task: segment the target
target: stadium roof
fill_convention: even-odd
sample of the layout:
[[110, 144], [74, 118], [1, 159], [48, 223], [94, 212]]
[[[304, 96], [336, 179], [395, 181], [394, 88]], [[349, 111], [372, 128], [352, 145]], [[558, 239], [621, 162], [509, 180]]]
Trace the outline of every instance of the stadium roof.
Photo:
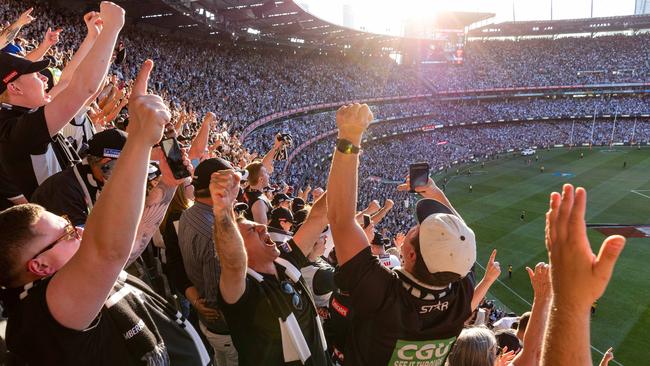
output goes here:
[[650, 14], [638, 15], [607, 17], [590, 18], [559, 20], [526, 21], [516, 22], [506, 22], [495, 24], [491, 24], [471, 30], [468, 34], [469, 37], [507, 37], [568, 34], [607, 32], [631, 30], [635, 31], [641, 29], [650, 29]]
[[[182, 34], [221, 42], [246, 43], [261, 43], [328, 50], [343, 50], [350, 49], [371, 51], [392, 48], [397, 50], [405, 38], [371, 33], [348, 28], [325, 21], [310, 13], [291, 0], [137, 0], [122, 0], [117, 2], [126, 9], [130, 21], [137, 26], [148, 25], [164, 29], [173, 34]], [[495, 16], [490, 13], [455, 12], [440, 14], [435, 17], [436, 28], [444, 30], [462, 30], [474, 23]], [[90, 4], [92, 0], [82, 0]]]

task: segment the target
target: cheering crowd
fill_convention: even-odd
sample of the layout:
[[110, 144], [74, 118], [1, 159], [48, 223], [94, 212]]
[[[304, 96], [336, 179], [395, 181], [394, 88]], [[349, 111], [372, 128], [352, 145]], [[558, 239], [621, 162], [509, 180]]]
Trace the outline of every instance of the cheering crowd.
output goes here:
[[[238, 133], [246, 124], [268, 113], [321, 102], [423, 92], [415, 72], [384, 59], [344, 60], [279, 50], [268, 53], [229, 49], [215, 51], [198, 42], [183, 43], [125, 29], [125, 11], [110, 1], [81, 16], [37, 2], [7, 1], [0, 5], [5, 22], [0, 33], [0, 192], [2, 196], [0, 219], [0, 299], [7, 322], [2, 362], [12, 365], [52, 364], [61, 365], [346, 365], [591, 365], [589, 345], [589, 308], [605, 289], [625, 241], [619, 235], [607, 238], [595, 259], [585, 232], [586, 191], [567, 185], [550, 196], [545, 240], [550, 261], [527, 269], [535, 295], [530, 313], [519, 317], [504, 313], [485, 297], [501, 273], [495, 250], [487, 261], [484, 277], [475, 277], [476, 241], [474, 233], [444, 194], [444, 183], [404, 181], [404, 153], [442, 170], [457, 162], [485, 159], [506, 149], [571, 142], [611, 142], [610, 130], [618, 131], [619, 139], [647, 141], [650, 128], [647, 120], [597, 121], [514, 123], [448, 127], [425, 133], [386, 135], [405, 131], [405, 124], [386, 122], [370, 125], [376, 119], [368, 105], [355, 104], [305, 118], [303, 123], [276, 125], [255, 131], [243, 144]], [[382, 118], [426, 115], [415, 119], [410, 128], [493, 118], [521, 118], [549, 113], [590, 113], [594, 106], [603, 113], [644, 113], [643, 98], [528, 100], [474, 104], [420, 102], [372, 107]], [[292, 147], [330, 129], [335, 135], [309, 147], [291, 164], [286, 161]], [[382, 139], [362, 142], [365, 135]]]
[[463, 66], [434, 65], [424, 72], [439, 91], [448, 90], [486, 89], [502, 87], [602, 84], [614, 83], [649, 82], [650, 66], [644, 62], [638, 62], [647, 58], [647, 51], [650, 38], [649, 34], [640, 34], [632, 37], [623, 35], [592, 37], [576, 37], [516, 40], [479, 40], [468, 42], [465, 51], [466, 58]]

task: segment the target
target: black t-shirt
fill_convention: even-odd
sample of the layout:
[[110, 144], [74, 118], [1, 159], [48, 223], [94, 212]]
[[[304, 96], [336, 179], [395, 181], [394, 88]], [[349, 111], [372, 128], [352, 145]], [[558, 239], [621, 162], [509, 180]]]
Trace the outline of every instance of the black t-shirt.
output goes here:
[[80, 331], [67, 328], [61, 325], [52, 317], [47, 305], [45, 295], [49, 279], [36, 281], [23, 300], [15, 299], [8, 311], [9, 317], [7, 325], [7, 346], [15, 358], [30, 365], [206, 365], [208, 360], [206, 351], [196, 331], [185, 321], [174, 313], [174, 309], [144, 284], [123, 272], [120, 276], [98, 316], [86, 330]]
[[11, 181], [11, 180], [4, 171], [0, 164], [0, 211], [13, 206], [13, 202], [9, 200], [20, 197], [22, 194], [15, 186]]
[[63, 137], [59, 134], [50, 136], [44, 113], [44, 107], [33, 110], [21, 107], [3, 104], [0, 113], [0, 162], [18, 189], [29, 199], [34, 190], [47, 178], [67, 167], [76, 156], [65, 143]]
[[[320, 340], [320, 335], [317, 330], [317, 313], [311, 300], [308, 288], [301, 277], [300, 284], [294, 283], [293, 287], [298, 291], [302, 305], [302, 311], [292, 306], [292, 295], [287, 294], [281, 290], [281, 282], [289, 280], [282, 267], [276, 264], [278, 276], [261, 273], [264, 285], [250, 275], [246, 276], [246, 289], [241, 298], [234, 304], [227, 304], [219, 294], [220, 305], [231, 331], [234, 344], [238, 351], [239, 366], [278, 365], [301, 365], [300, 361], [289, 362], [285, 363], [283, 353], [283, 346], [280, 325], [280, 317], [273, 308], [265, 290], [273, 291], [272, 296], [289, 305], [296, 318], [311, 352], [311, 356], [307, 361], [307, 365], [328, 365], [328, 360]], [[309, 263], [300, 250], [295, 250], [282, 256], [297, 268], [301, 268]]]
[[180, 248], [177, 231], [174, 222], [178, 222], [183, 211], [171, 211], [166, 218], [162, 235], [165, 246], [163, 266], [163, 270], [169, 279], [170, 283], [174, 290], [185, 296], [185, 290], [193, 285], [189, 279], [186, 273]]
[[[41, 205], [51, 212], [58, 215], [67, 215], [71, 221], [75, 226], [84, 226], [89, 213], [85, 194], [81, 185], [72, 167], [53, 175], [44, 181], [33, 193], [30, 202]], [[78, 164], [77, 167], [81, 178], [89, 193], [91, 202], [96, 202], [97, 194], [99, 191], [96, 185], [88, 184], [86, 180], [89, 174], [92, 180], [92, 174], [88, 165]]]
[[340, 364], [344, 362], [345, 347], [349, 333], [348, 331], [353, 315], [353, 310], [351, 306], [349, 293], [338, 289], [333, 292], [329, 302], [328, 316], [324, 323], [324, 329], [326, 337], [328, 341], [328, 351], [331, 353], [333, 360]]
[[335, 279], [340, 288], [350, 292], [350, 305], [355, 311], [345, 349], [345, 365], [363, 365], [418, 366], [443, 365], [451, 346], [462, 329], [464, 323], [471, 313], [471, 301], [474, 290], [474, 277], [473, 272], [443, 290], [431, 290], [421, 286], [404, 271], [392, 271], [383, 266], [367, 247], [340, 267]]

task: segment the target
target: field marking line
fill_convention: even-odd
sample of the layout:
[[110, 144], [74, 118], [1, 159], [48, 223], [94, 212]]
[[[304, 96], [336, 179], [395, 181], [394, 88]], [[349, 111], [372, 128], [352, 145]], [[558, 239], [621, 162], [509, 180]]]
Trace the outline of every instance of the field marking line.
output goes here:
[[[523, 302], [532, 307], [532, 304], [507, 285], [502, 281], [500, 279], [496, 279], [499, 283], [513, 294], [523, 301]], [[590, 345], [591, 349], [595, 350], [598, 354], [604, 355], [604, 352], [598, 349], [592, 345]], [[609, 362], [613, 362], [621, 366], [625, 366], [623, 364], [614, 359], [613, 359]], [[476, 262], [475, 262], [477, 265], [485, 271], [485, 267], [483, 267], [480, 263]]]
[[641, 191], [645, 192], [650, 191], [650, 190], [630, 190], [630, 192], [640, 195], [646, 198], [650, 199], [650, 196], [646, 195], [642, 193], [640, 193]]

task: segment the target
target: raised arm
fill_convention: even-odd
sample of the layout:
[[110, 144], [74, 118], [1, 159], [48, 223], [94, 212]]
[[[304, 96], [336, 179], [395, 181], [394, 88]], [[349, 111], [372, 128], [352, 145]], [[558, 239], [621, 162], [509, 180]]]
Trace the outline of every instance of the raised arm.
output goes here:
[[41, 60], [52, 46], [56, 45], [59, 41], [59, 36], [62, 30], [60, 28], [53, 31], [49, 27], [43, 40], [36, 49], [31, 52], [27, 54], [25, 58], [34, 62]]
[[364, 215], [371, 215], [378, 212], [380, 208], [379, 202], [376, 200], [372, 200], [366, 208], [356, 213], [355, 218], [358, 222], [362, 222], [362, 219]]
[[586, 191], [582, 188], [575, 189], [570, 184], [565, 184], [561, 196], [556, 192], [551, 193], [550, 208], [546, 216], [546, 244], [550, 259], [553, 299], [543, 348], [542, 365], [570, 365], [583, 366], [592, 365], [590, 346], [590, 308], [594, 301], [602, 296], [610, 279], [616, 262], [625, 245], [625, 237], [614, 235], [605, 239], [597, 256], [593, 253], [587, 236], [585, 220], [586, 202]]
[[3, 48], [13, 41], [17, 35], [20, 31], [22, 27], [32, 22], [35, 18], [31, 16], [33, 9], [34, 8], [30, 8], [23, 13], [22, 13], [18, 19], [0, 32], [0, 48]]
[[491, 286], [498, 278], [501, 272], [499, 262], [495, 261], [497, 251], [498, 250], [494, 249], [490, 257], [485, 269], [485, 274], [483, 278], [477, 285], [475, 289], [471, 303], [471, 309], [474, 310], [478, 307], [482, 300], [486, 296], [488, 291]]
[[197, 134], [193, 140], [189, 152], [189, 159], [200, 159], [207, 147], [209, 138], [210, 131], [213, 127], [216, 122], [216, 116], [213, 112], [208, 112], [205, 116], [199, 130]]
[[272, 174], [274, 169], [273, 164], [273, 158], [275, 154], [282, 146], [282, 142], [280, 141], [275, 137], [274, 138], [274, 143], [273, 147], [269, 150], [265, 156], [263, 157], [262, 162], [264, 166], [267, 170], [269, 174]]
[[313, 205], [305, 221], [300, 228], [294, 235], [293, 240], [300, 249], [305, 257], [307, 256], [312, 252], [313, 248], [327, 224], [327, 201], [326, 199], [327, 193], [324, 193]]
[[[369, 245], [366, 235], [355, 219], [357, 202], [358, 170], [359, 160], [358, 153], [342, 152], [337, 148], [334, 153], [328, 183], [327, 205], [328, 209], [327, 217], [330, 224], [335, 245], [337, 258], [340, 265], [344, 264]], [[374, 117], [367, 105], [354, 104], [341, 107], [336, 114], [336, 122], [338, 129], [338, 138], [346, 140], [358, 148], [364, 132]]]
[[185, 112], [181, 110], [179, 113], [179, 115], [174, 125], [174, 128], [177, 133], [180, 134], [182, 133], [182, 130], [187, 118]]
[[57, 84], [52, 88], [48, 94], [54, 99], [69, 85], [80, 64], [85, 58], [95, 43], [103, 27], [103, 23], [99, 13], [93, 12], [88, 12], [83, 18], [87, 28], [87, 34], [83, 41], [66, 66], [62, 71], [61, 75]]
[[[427, 198], [434, 199], [442, 203], [448, 207], [456, 216], [462, 219], [460, 215], [455, 209], [444, 193], [435, 183], [431, 178], [429, 178], [426, 186], [415, 187], [416, 193], [420, 194], [423, 198]], [[410, 180], [407, 176], [405, 183], [398, 186], [398, 191], [409, 191], [410, 187]]]
[[614, 359], [613, 353], [613, 349], [611, 346], [605, 353], [599, 364], [599, 366], [608, 366], [609, 362]]
[[103, 23], [103, 27], [96, 41], [73, 75], [69, 85], [58, 94], [45, 108], [45, 116], [49, 131], [52, 136], [59, 132], [79, 111], [96, 92], [102, 83], [108, 71], [111, 57], [118, 35], [124, 24], [124, 10], [116, 4], [105, 1], [100, 4], [100, 18]]
[[390, 199], [387, 199], [384, 204], [384, 206], [379, 209], [376, 213], [372, 214], [371, 219], [374, 225], [377, 225], [388, 213], [393, 207], [395, 202]]
[[68, 328], [79, 330], [86, 329], [97, 316], [108, 296], [120, 272], [124, 267], [134, 242], [137, 227], [143, 208], [148, 162], [151, 149], [162, 137], [163, 127], [170, 117], [169, 111], [158, 96], [146, 94], [147, 79], [154, 63], [149, 59], [144, 64], [138, 76], [131, 102], [131, 131], [112, 175], [87, 220], [82, 242], [77, 252], [65, 266], [55, 274], [47, 289], [46, 297], [48, 307], [53, 317], [62, 325]]
[[[142, 253], [146, 248], [156, 231], [158, 230], [161, 223], [177, 188], [181, 184], [185, 181], [184, 179], [176, 180], [160, 148], [155, 148], [152, 152], [151, 159], [159, 162], [161, 173], [161, 177], [159, 183], [148, 192], [145, 201], [144, 209], [139, 224], [136, 239], [131, 253], [128, 260], [128, 265], [134, 262]], [[187, 169], [192, 172], [191, 163], [187, 157], [187, 153], [183, 152], [183, 162]]]
[[245, 282], [247, 266], [247, 257], [243, 240], [236, 224], [233, 208], [239, 189], [240, 176], [232, 170], [223, 170], [212, 174], [210, 185], [210, 190], [213, 203], [213, 210], [215, 218], [214, 225], [214, 234], [216, 251], [221, 263], [221, 271], [219, 285], [220, 293], [227, 304], [234, 304], [239, 300], [245, 291]]
[[529, 275], [534, 292], [534, 298], [530, 318], [524, 336], [524, 348], [512, 361], [512, 366], [534, 366], [539, 365], [541, 357], [544, 334], [552, 297], [550, 272], [548, 264], [542, 263], [538, 263], [534, 270], [530, 268], [526, 268]]

